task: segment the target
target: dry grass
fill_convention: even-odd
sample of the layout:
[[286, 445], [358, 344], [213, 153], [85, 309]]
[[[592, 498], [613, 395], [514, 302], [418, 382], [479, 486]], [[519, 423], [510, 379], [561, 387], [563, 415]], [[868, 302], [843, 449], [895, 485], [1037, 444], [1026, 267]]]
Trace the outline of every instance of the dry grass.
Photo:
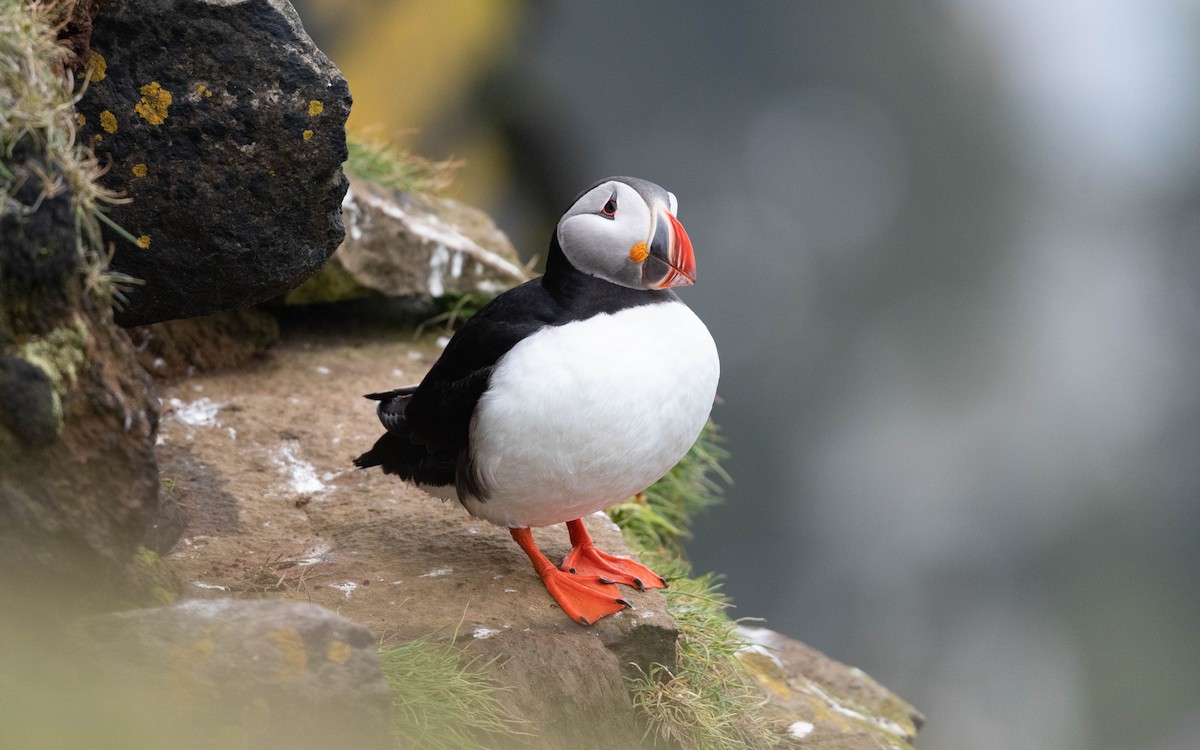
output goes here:
[[[21, 0], [0, 0], [0, 195], [3, 201], [0, 210], [28, 215], [35, 213], [44, 201], [66, 192], [71, 196], [75, 223], [75, 249], [85, 270], [85, 282], [89, 292], [120, 301], [120, 285], [135, 280], [106, 270], [113, 248], [103, 246], [99, 224], [104, 221], [123, 235], [129, 235], [104, 215], [104, 207], [124, 200], [98, 183], [103, 171], [92, 152], [76, 141], [75, 104], [85, 87], [74, 93], [75, 80], [67, 67], [72, 53], [55, 40], [75, 4], [72, 0], [28, 3]], [[15, 199], [17, 194], [37, 196], [27, 202]], [[37, 191], [25, 189], [32, 182]]]

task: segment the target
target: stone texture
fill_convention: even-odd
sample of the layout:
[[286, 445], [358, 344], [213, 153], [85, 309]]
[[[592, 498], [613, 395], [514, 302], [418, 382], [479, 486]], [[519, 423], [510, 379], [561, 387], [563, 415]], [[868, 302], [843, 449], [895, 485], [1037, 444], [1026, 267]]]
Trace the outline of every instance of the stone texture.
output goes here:
[[344, 125], [351, 103], [346, 83], [332, 63], [313, 45], [287, 0], [119, 0], [101, 4], [91, 39], [92, 60], [103, 63], [103, 77], [94, 76], [77, 108], [81, 116], [80, 137], [93, 144], [99, 159], [112, 165], [103, 183], [133, 199], [110, 210], [111, 218], [145, 245], [140, 247], [106, 229], [106, 237], [117, 247], [112, 268], [146, 282], [127, 291], [128, 302], [117, 312], [117, 322], [127, 326], [206, 314], [267, 300], [296, 286], [318, 270], [343, 238], [340, 204], [347, 185], [340, 167], [346, 156]]
[[83, 620], [80, 627], [83, 645], [94, 661], [93, 677], [113, 690], [131, 689], [136, 696], [152, 685], [159, 694], [151, 703], [158, 715], [142, 717], [145, 724], [165, 726], [192, 747], [244, 746], [266, 748], [390, 748], [390, 691], [378, 665], [376, 639], [365, 629], [320, 606], [301, 602], [216, 600], [186, 602], [175, 606], [131, 611]]
[[108, 301], [87, 285], [86, 264], [76, 248], [74, 199], [69, 190], [43, 196], [42, 174], [51, 182], [61, 179], [60, 168], [31, 147], [18, 149], [7, 163], [20, 185], [0, 211], [0, 569], [0, 588], [31, 586], [53, 581], [65, 599], [80, 605], [114, 592], [114, 585], [160, 510], [157, 468], [153, 447], [159, 406], [124, 334], [113, 325]]
[[912, 707], [861, 671], [838, 662], [798, 641], [765, 628], [741, 626], [738, 633], [749, 643], [738, 655], [760, 687], [776, 720], [789, 738], [790, 747], [837, 748], [841, 750], [911, 750], [917, 733], [925, 718]]
[[[429, 635], [452, 640], [506, 688], [498, 697], [551, 747], [605, 747], [595, 729], [603, 720], [610, 747], [636, 747], [642, 731], [634, 719], [622, 676], [634, 662], [645, 669], [654, 661], [673, 663], [677, 630], [660, 592], [623, 590], [636, 607], [586, 629], [570, 621], [547, 594], [528, 561], [505, 530], [472, 518], [455, 502], [441, 501], [381, 473], [353, 469], [351, 459], [371, 444], [379, 431], [372, 404], [360, 395], [377, 388], [418, 380], [441, 351], [427, 342], [414, 345], [409, 334], [335, 329], [321, 335], [285, 327], [283, 339], [267, 365], [236, 373], [202, 374], [164, 386], [163, 444], [158, 447], [162, 470], [194, 521], [166, 562], [183, 578], [186, 595], [197, 597], [279, 597], [320, 603], [364, 625], [386, 642], [404, 642]], [[627, 554], [619, 531], [604, 517], [586, 521], [600, 547], [618, 554]], [[561, 525], [533, 532], [549, 557], [560, 560], [570, 545]]]
[[343, 206], [346, 237], [325, 268], [304, 284], [287, 295], [287, 304], [303, 304], [363, 298], [371, 295], [440, 297], [448, 293], [497, 293], [528, 279], [528, 273], [521, 267], [512, 244], [487, 215], [481, 211], [449, 199], [391, 191], [352, 176]]

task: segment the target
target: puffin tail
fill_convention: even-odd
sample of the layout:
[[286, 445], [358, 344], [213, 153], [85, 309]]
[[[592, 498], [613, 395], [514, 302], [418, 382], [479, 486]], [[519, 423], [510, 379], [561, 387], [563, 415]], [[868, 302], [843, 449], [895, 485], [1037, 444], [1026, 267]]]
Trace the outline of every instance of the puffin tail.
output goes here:
[[[371, 449], [354, 459], [353, 462], [356, 467], [362, 469], [378, 466], [384, 466], [387, 459], [387, 455], [396, 452], [398, 446], [393, 445], [398, 439], [391, 433], [384, 433]], [[389, 473], [386, 468], [384, 473]]]

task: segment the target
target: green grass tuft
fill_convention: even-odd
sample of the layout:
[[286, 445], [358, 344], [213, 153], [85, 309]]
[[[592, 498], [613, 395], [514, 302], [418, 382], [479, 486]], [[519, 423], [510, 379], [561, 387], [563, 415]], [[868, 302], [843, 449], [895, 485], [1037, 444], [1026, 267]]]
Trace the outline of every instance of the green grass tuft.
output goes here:
[[343, 166], [348, 172], [384, 188], [416, 193], [436, 194], [444, 191], [452, 184], [454, 174], [462, 165], [462, 161], [450, 160], [437, 162], [428, 160], [379, 140], [351, 137], [348, 141], [348, 157]]
[[732, 481], [719, 464], [728, 457], [715, 424], [710, 420], [689, 452], [670, 472], [644, 492], [609, 508], [606, 513], [622, 528], [627, 541], [641, 554], [667, 555], [676, 558], [684, 558], [683, 541], [691, 536], [688, 526], [690, 518], [697, 512], [720, 502], [724, 485]]
[[503, 689], [489, 680], [475, 662], [454, 646], [452, 639], [442, 642], [427, 636], [411, 642], [381, 647], [379, 657], [382, 670], [391, 687], [393, 702], [393, 733], [398, 747], [426, 750], [483, 750], [494, 746], [497, 737], [520, 735], [522, 722], [507, 711], [496, 698], [497, 692]]
[[759, 710], [766, 704], [735, 654], [745, 645], [725, 611], [731, 606], [714, 575], [693, 577], [681, 544], [691, 535], [687, 525], [693, 513], [719, 502], [723, 485], [731, 480], [719, 464], [727, 455], [714, 424], [708, 423], [688, 455], [669, 474], [640, 495], [608, 509], [608, 513], [623, 530], [627, 542], [640, 559], [671, 582], [664, 594], [681, 631], [675, 671], [656, 664], [646, 673], [628, 680], [632, 701], [646, 722], [646, 739], [692, 750], [736, 750], [774, 747], [779, 740]]

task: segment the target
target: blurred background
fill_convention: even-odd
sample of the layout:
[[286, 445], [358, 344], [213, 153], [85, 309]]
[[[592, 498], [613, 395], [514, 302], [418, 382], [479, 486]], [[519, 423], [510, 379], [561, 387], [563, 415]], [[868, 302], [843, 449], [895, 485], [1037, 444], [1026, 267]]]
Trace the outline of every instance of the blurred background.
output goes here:
[[698, 570], [722, 571], [737, 610], [870, 673], [928, 715], [917, 744], [927, 750], [1014, 748], [1200, 748], [1200, 97], [1200, 5], [1182, 0], [952, 0], [908, 3], [540, 2], [298, 0], [307, 29], [348, 78], [355, 100], [351, 126], [432, 159], [464, 159], [451, 195], [489, 210], [527, 256], [544, 254], [555, 221], [579, 189], [602, 176], [630, 173], [674, 191], [698, 256], [699, 284], [681, 294], [710, 326], [723, 356], [722, 404], [714, 411], [732, 453], [727, 503], [697, 519], [690, 554]]

